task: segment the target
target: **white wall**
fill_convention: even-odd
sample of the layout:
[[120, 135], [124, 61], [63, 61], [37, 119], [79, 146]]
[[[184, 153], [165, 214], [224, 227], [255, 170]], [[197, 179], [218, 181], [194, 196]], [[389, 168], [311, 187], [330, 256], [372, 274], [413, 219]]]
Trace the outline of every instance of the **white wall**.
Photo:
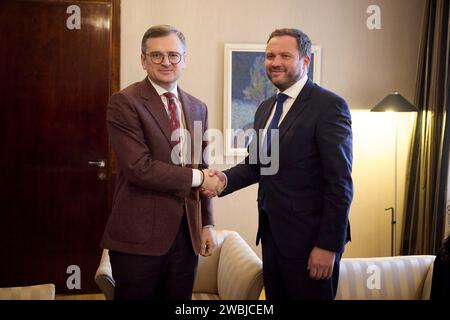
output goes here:
[[353, 110], [354, 158], [353, 173], [355, 193], [350, 212], [350, 217], [352, 236], [352, 241], [346, 248], [345, 257], [388, 256], [391, 251], [391, 211], [385, 211], [386, 208], [395, 207], [395, 142], [396, 130], [398, 143], [397, 150], [397, 201], [398, 208], [397, 213], [396, 252], [399, 253], [403, 219], [402, 214], [404, 203], [406, 162], [409, 151], [409, 144], [415, 120], [417, 115], [413, 113], [376, 113], [360, 110]]
[[[180, 81], [182, 87], [207, 103], [209, 107], [210, 127], [223, 129], [223, 52], [225, 43], [265, 43], [270, 32], [279, 27], [293, 27], [303, 29], [311, 38], [314, 44], [322, 46], [321, 85], [345, 97], [353, 112], [354, 124], [354, 168], [355, 196], [350, 215], [353, 239], [344, 256], [373, 256], [390, 255], [390, 217], [383, 209], [393, 205], [394, 141], [395, 133], [393, 120], [382, 120], [393, 116], [369, 113], [357, 110], [368, 110], [390, 92], [397, 90], [410, 101], [414, 99], [416, 71], [421, 25], [425, 0], [380, 0], [376, 1], [360, 0], [280, 0], [276, 1], [254, 0], [177, 0], [167, 1], [141, 0], [123, 0], [121, 26], [121, 88], [145, 77], [139, 62], [141, 36], [151, 25], [163, 23], [173, 25], [182, 30], [187, 39], [187, 69]], [[261, 249], [254, 247], [257, 220], [256, 203], [256, 185], [224, 198], [214, 200], [217, 227], [237, 230], [259, 254]], [[409, 136], [412, 126], [410, 120], [400, 120], [399, 149], [399, 210], [403, 204], [404, 176]], [[381, 7], [382, 30], [370, 31], [366, 28], [367, 7], [373, 3]], [[401, 223], [397, 231], [400, 238]]]

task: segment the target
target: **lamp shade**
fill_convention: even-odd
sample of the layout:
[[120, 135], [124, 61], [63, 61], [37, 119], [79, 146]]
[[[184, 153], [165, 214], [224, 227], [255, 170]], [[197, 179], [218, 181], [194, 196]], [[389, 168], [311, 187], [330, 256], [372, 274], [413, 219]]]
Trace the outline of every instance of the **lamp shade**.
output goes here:
[[389, 111], [396, 112], [416, 112], [419, 110], [407, 100], [403, 96], [397, 92], [393, 92], [387, 96], [371, 109], [371, 112], [385, 112]]

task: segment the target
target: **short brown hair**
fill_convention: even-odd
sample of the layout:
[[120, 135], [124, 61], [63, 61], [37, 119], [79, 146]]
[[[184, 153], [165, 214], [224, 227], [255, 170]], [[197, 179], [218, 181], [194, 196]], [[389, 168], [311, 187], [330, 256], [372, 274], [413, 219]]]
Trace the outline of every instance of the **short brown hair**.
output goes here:
[[141, 44], [141, 51], [145, 54], [146, 49], [146, 45], [147, 39], [152, 38], [154, 38], [163, 37], [173, 33], [177, 35], [177, 36], [181, 42], [184, 48], [186, 48], [186, 43], [185, 38], [182, 32], [178, 30], [174, 27], [169, 25], [155, 25], [148, 29], [143, 36]]
[[274, 37], [283, 36], [290, 36], [295, 38], [297, 42], [298, 48], [299, 54], [300, 52], [300, 57], [302, 57], [306, 56], [311, 57], [311, 50], [312, 44], [310, 39], [305, 33], [298, 29], [288, 28], [280, 28], [282, 29], [277, 29], [273, 31], [270, 35], [268, 40], [267, 43]]

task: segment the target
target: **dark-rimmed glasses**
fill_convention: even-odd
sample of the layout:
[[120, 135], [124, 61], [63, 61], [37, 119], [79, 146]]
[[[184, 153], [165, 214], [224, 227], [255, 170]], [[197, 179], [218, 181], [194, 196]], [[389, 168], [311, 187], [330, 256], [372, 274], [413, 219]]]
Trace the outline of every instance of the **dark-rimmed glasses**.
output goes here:
[[167, 56], [170, 63], [173, 64], [178, 64], [181, 60], [181, 59], [184, 54], [172, 51], [167, 53], [167, 54], [162, 52], [156, 51], [152, 52], [147, 53], [143, 52], [144, 55], [149, 56], [151, 61], [156, 64], [161, 64], [164, 60], [165, 56]]

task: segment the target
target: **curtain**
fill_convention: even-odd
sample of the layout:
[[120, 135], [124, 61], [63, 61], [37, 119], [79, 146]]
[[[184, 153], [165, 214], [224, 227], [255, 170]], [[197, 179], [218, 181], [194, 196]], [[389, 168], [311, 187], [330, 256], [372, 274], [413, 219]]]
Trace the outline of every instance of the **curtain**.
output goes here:
[[446, 193], [449, 153], [449, 126], [447, 115], [449, 108], [449, 7], [449, 0], [428, 0], [426, 4], [418, 67], [415, 103], [419, 110], [417, 121], [414, 130], [408, 164], [408, 173], [405, 200], [405, 206], [401, 254], [436, 254], [440, 247], [444, 236]]

